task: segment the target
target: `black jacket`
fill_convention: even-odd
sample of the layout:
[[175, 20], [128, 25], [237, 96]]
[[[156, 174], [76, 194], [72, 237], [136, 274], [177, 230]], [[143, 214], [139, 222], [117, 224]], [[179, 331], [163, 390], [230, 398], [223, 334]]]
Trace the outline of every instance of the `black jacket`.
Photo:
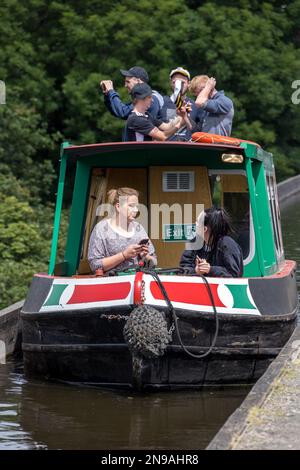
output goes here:
[[208, 251], [205, 244], [200, 250], [185, 250], [181, 256], [180, 267], [189, 268], [191, 273], [195, 273], [196, 258], [197, 254], [201, 258], [205, 259], [210, 263], [211, 267], [208, 276], [215, 277], [241, 277], [243, 274], [243, 255], [240, 247], [230, 236], [225, 236], [220, 238], [214, 251]]

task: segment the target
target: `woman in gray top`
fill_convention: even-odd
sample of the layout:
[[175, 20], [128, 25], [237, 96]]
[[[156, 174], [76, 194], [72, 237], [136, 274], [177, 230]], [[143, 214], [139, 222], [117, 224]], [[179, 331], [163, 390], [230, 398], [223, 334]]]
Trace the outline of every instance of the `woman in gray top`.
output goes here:
[[121, 269], [125, 269], [137, 263], [142, 259], [153, 265], [157, 265], [157, 260], [154, 247], [142, 225], [135, 221], [138, 211], [138, 199], [139, 193], [133, 188], [123, 188], [113, 189], [108, 192], [108, 202], [114, 207], [114, 212], [111, 218], [106, 218], [99, 222], [94, 228], [90, 237], [88, 253], [88, 260], [93, 273], [99, 268], [106, 272], [115, 268]]

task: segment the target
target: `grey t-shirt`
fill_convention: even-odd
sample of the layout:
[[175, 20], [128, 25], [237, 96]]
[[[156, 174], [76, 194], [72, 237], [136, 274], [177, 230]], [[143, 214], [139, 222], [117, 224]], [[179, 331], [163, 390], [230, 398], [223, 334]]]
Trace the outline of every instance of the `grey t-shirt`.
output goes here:
[[[144, 239], [149, 238], [145, 230], [142, 225], [135, 221], [133, 221], [128, 225], [128, 232], [133, 234], [128, 237], [124, 236], [120, 233], [113, 229], [109, 221], [110, 219], [105, 218], [96, 225], [93, 230], [89, 241], [88, 258], [89, 263], [92, 270], [94, 272], [98, 269], [103, 269], [103, 258], [111, 256], [123, 251], [131, 244], [137, 244]], [[115, 267], [117, 268], [126, 269], [140, 261], [136, 257], [125, 261]], [[156, 258], [155, 249], [151, 241], [149, 241], [149, 254]]]

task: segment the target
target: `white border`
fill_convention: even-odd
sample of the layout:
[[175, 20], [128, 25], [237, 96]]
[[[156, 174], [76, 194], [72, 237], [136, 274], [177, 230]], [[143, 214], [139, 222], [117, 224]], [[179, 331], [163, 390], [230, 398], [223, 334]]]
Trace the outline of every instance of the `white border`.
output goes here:
[[[67, 282], [65, 279], [54, 279], [50, 290], [39, 312], [61, 311], [76, 310], [90, 308], [99, 308], [123, 305], [129, 305], [133, 304], [134, 298], [134, 283], [135, 275], [124, 275], [124, 276], [93, 278], [84, 279], [74, 278], [73, 279], [67, 278]], [[123, 282], [130, 283], [131, 287], [128, 296], [124, 299], [108, 301], [104, 301], [84, 303], [80, 303], [67, 305], [68, 300], [70, 299], [74, 291], [76, 285], [100, 285], [120, 283]], [[52, 293], [54, 285], [62, 285], [67, 284], [66, 290], [62, 294], [60, 299], [62, 302], [58, 305], [54, 305], [44, 306]]]
[[[249, 301], [253, 304], [253, 309], [232, 308], [224, 307], [217, 307], [217, 313], [236, 314], [242, 314], [261, 315], [254, 301], [249, 288], [248, 279], [242, 278], [234, 278], [236, 279], [228, 278], [211, 278], [207, 277], [208, 284], [224, 285], [228, 284], [237, 285], [247, 285], [247, 292]], [[150, 289], [150, 283], [156, 280], [150, 275], [144, 275], [143, 279], [145, 283], [145, 303], [147, 304], [165, 307], [167, 303], [163, 300], [154, 299]], [[187, 285], [187, 289], [189, 283], [194, 283], [204, 284], [204, 281], [200, 278], [196, 277], [172, 276], [167, 276], [161, 275], [159, 277], [162, 282], [181, 282]], [[213, 313], [214, 311], [212, 306], [177, 302], [172, 301], [173, 306], [176, 308], [200, 312], [208, 312]]]

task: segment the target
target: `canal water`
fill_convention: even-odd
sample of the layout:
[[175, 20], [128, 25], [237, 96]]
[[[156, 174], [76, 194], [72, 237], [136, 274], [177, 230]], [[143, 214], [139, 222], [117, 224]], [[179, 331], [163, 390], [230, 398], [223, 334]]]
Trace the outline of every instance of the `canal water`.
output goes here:
[[[185, 392], [167, 392], [141, 395], [132, 393], [98, 389], [38, 380], [28, 380], [24, 377], [22, 362], [11, 359], [6, 365], [0, 365], [0, 449], [144, 449], [204, 449], [229, 416], [241, 403], [250, 389], [245, 387], [232, 389]], [[300, 222], [300, 201], [298, 197], [282, 208], [282, 222], [286, 259], [296, 259], [300, 267], [300, 248], [299, 244]]]

